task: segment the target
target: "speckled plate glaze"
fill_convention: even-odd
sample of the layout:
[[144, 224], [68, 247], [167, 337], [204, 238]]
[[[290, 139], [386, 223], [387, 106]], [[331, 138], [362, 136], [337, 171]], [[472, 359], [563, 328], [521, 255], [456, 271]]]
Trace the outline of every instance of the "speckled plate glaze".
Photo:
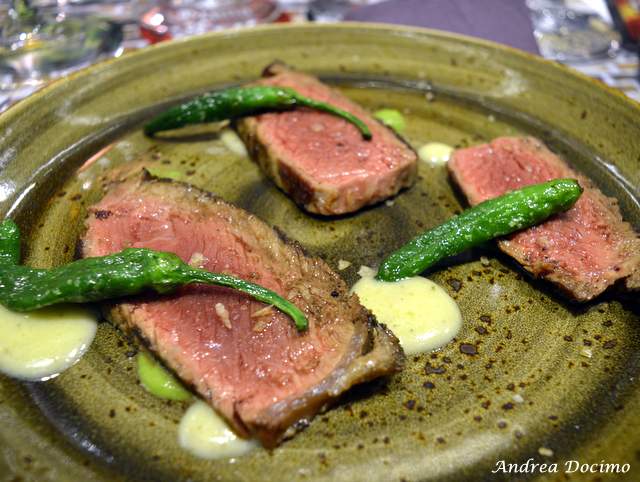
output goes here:
[[[24, 481], [209, 480], [491, 480], [516, 477], [491, 473], [500, 459], [508, 463], [582, 461], [632, 464], [630, 472], [615, 479], [640, 480], [640, 389], [636, 381], [640, 367], [638, 302], [613, 293], [583, 307], [570, 304], [543, 283], [536, 282], [490, 246], [459, 257], [428, 274], [457, 300], [464, 316], [464, 328], [456, 339], [439, 351], [410, 358], [404, 371], [390, 380], [353, 389], [335, 408], [317, 417], [306, 430], [274, 451], [259, 450], [239, 459], [211, 461], [197, 459], [177, 447], [176, 427], [186, 405], [158, 400], [141, 389], [134, 370], [136, 344], [105, 322], [88, 354], [72, 369], [47, 383], [21, 383], [0, 376], [0, 480]], [[387, 107], [403, 110], [407, 120], [406, 138], [416, 147], [433, 140], [463, 147], [502, 135], [531, 134], [540, 137], [609, 195], [618, 197], [625, 217], [640, 230], [640, 107], [619, 94], [562, 67], [498, 45], [432, 31], [362, 24], [272, 27], [216, 34], [157, 46], [91, 68], [56, 83], [0, 115], [0, 210], [18, 221], [25, 233], [25, 262], [42, 267], [70, 261], [87, 207], [100, 196], [101, 173], [109, 167], [139, 161], [181, 172], [185, 180], [224, 197], [277, 226], [335, 267], [340, 258], [354, 263], [341, 273], [353, 284], [359, 264], [372, 265], [417, 232], [446, 219], [465, 205], [442, 168], [421, 164], [419, 182], [388, 205], [382, 204], [347, 217], [328, 220], [305, 215], [268, 181], [250, 160], [229, 150], [213, 127], [201, 127], [159, 142], [144, 138], [139, 129], [144, 120], [170, 104], [211, 88], [248, 81], [258, 76], [262, 67], [277, 58], [322, 77], [371, 110]], [[616, 477], [604, 474], [561, 474], [519, 474], [517, 478], [588, 479]]]

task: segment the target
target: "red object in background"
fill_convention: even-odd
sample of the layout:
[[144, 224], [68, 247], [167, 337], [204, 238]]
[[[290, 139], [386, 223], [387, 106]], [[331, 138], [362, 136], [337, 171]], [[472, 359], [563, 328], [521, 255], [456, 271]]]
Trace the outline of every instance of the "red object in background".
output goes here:
[[283, 21], [283, 13], [274, 0], [249, 0], [239, 1], [219, 0], [219, 4], [212, 6], [210, 2], [200, 0], [178, 1], [167, 0], [145, 12], [140, 19], [140, 35], [152, 44], [174, 38], [200, 34], [221, 29], [253, 25], [278, 21]]
[[640, 0], [608, 0], [607, 4], [611, 13], [616, 26], [623, 36], [624, 43], [628, 45], [638, 44], [640, 41]]
[[165, 18], [159, 7], [155, 7], [144, 13], [140, 22], [140, 33], [142, 37], [152, 44], [171, 39], [171, 35], [168, 27], [165, 22]]
[[289, 12], [283, 11], [280, 15], [274, 22], [275, 23], [288, 23], [293, 21], [293, 15]]

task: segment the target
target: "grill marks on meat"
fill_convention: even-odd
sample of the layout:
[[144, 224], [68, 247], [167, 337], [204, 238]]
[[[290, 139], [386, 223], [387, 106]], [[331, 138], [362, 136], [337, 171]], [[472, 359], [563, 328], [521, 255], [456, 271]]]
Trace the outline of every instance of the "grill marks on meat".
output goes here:
[[[306, 256], [298, 245], [285, 241], [271, 228], [254, 216], [207, 193], [181, 183], [148, 179], [133, 179], [115, 185], [98, 204], [91, 208], [82, 245], [84, 257], [105, 255], [129, 247], [144, 247], [177, 253], [186, 262], [195, 254], [209, 271], [228, 273], [265, 286], [294, 302], [308, 317], [310, 325], [308, 332], [298, 333], [288, 317], [276, 309], [264, 310], [265, 305], [241, 293], [221, 287], [194, 285], [183, 287], [171, 295], [159, 297], [136, 297], [111, 307], [109, 315], [115, 322], [138, 331], [151, 347], [183, 380], [192, 385], [220, 413], [227, 418], [240, 434], [257, 436], [265, 446], [274, 446], [296, 421], [312, 416], [326, 404], [351, 386], [398, 370], [403, 357], [396, 338], [373, 320], [344, 283], [322, 260]], [[110, 216], [95, 216], [109, 210]]]
[[533, 274], [551, 281], [576, 300], [587, 301], [599, 295], [619, 279], [630, 289], [640, 289], [640, 239], [628, 223], [623, 221], [616, 200], [605, 196], [585, 177], [576, 173], [537, 139], [504, 137], [483, 145], [457, 150], [448, 165], [450, 172], [472, 205], [524, 186], [564, 177], [577, 178], [584, 189], [584, 193], [573, 208], [539, 225], [507, 237], [498, 243], [501, 249], [514, 258]]
[[304, 108], [278, 113], [269, 113], [240, 120], [237, 124], [238, 132], [247, 145], [252, 156], [266, 174], [297, 203], [310, 212], [326, 215], [337, 215], [352, 212], [395, 195], [403, 188], [413, 184], [417, 171], [417, 154], [390, 130], [374, 119], [362, 108], [341, 94], [311, 76], [293, 71], [281, 64], [273, 64], [265, 70], [265, 78], [257, 83], [293, 88], [303, 95], [335, 105], [363, 119], [372, 131], [373, 139], [365, 142], [355, 127], [344, 120], [330, 114]]

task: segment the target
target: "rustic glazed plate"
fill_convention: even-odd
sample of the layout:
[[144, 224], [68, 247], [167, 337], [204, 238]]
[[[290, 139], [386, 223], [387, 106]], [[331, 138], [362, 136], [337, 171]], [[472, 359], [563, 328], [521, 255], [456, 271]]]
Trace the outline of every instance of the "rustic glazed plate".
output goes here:
[[[611, 293], [588, 305], [572, 306], [543, 283], [534, 282], [511, 261], [490, 247], [467, 254], [429, 274], [459, 302], [465, 325], [456, 339], [438, 352], [411, 357], [404, 371], [387, 382], [355, 388], [333, 409], [317, 417], [306, 430], [271, 453], [260, 449], [238, 459], [211, 461], [197, 459], [178, 447], [176, 433], [185, 405], [158, 400], [141, 389], [135, 374], [135, 343], [104, 322], [88, 354], [70, 370], [46, 383], [22, 383], [0, 376], [0, 480], [67, 481], [176, 480], [484, 480], [516, 477], [493, 472], [497, 463], [564, 462], [631, 464], [629, 472], [617, 478], [640, 481], [640, 386], [640, 334], [638, 301]], [[421, 165], [419, 183], [397, 197], [392, 205], [382, 204], [350, 216], [328, 220], [305, 215], [263, 176], [254, 163], [227, 145], [213, 126], [194, 129], [176, 138], [152, 141], [141, 135], [140, 124], [165, 106], [203, 91], [256, 78], [262, 67], [277, 58], [322, 77], [371, 110], [386, 107], [402, 110], [407, 120], [406, 138], [416, 147], [432, 140], [462, 147], [503, 135], [537, 135], [619, 201], [625, 218], [640, 230], [640, 107], [621, 95], [553, 63], [494, 44], [427, 30], [360, 24], [272, 27], [211, 35], [157, 46], [93, 67], [54, 84], [10, 109], [0, 117], [0, 212], [17, 220], [25, 234], [25, 261], [36, 266], [51, 266], [71, 260], [87, 207], [100, 196], [101, 173], [110, 167], [138, 161], [179, 172], [189, 182], [214, 192], [273, 223], [335, 267], [339, 258], [353, 262], [342, 274], [353, 284], [360, 264], [372, 265], [420, 230], [442, 221], [464, 207], [442, 166]], [[520, 474], [516, 476], [604, 480], [607, 474], [563, 474], [561, 464], [556, 474]]]

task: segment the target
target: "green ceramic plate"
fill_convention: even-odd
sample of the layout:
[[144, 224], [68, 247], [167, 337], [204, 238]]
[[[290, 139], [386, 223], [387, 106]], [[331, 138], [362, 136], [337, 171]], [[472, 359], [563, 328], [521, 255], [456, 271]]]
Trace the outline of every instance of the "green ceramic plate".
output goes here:
[[[25, 384], [0, 376], [0, 479], [44, 481], [183, 480], [484, 480], [509, 477], [492, 473], [500, 459], [508, 463], [540, 462], [627, 463], [632, 467], [621, 479], [640, 480], [640, 386], [640, 332], [637, 301], [609, 295], [585, 306], [571, 306], [542, 283], [533, 282], [512, 261], [490, 249], [469, 253], [430, 276], [458, 299], [465, 325], [458, 337], [440, 351], [411, 358], [405, 370], [387, 383], [358, 387], [303, 432], [271, 453], [261, 449], [236, 460], [204, 461], [178, 449], [176, 426], [186, 406], [153, 398], [137, 383], [134, 366], [135, 343], [104, 322], [89, 353], [75, 367], [50, 382]], [[463, 207], [443, 168], [421, 165], [418, 183], [395, 200], [344, 218], [329, 220], [306, 216], [269, 182], [252, 162], [228, 149], [213, 128], [201, 128], [166, 141], [151, 141], [140, 134], [140, 123], [168, 104], [205, 90], [255, 79], [263, 66], [277, 58], [324, 78], [373, 111], [386, 106], [405, 112], [408, 140], [416, 147], [433, 140], [463, 147], [502, 135], [537, 135], [619, 201], [626, 218], [640, 229], [640, 108], [625, 97], [553, 63], [493, 44], [426, 30], [358, 24], [347, 25], [272, 27], [216, 34], [157, 46], [96, 66], [58, 82], [16, 105], [0, 117], [0, 211], [15, 218], [24, 230], [26, 262], [46, 267], [71, 260], [87, 206], [99, 196], [101, 172], [112, 166], [138, 161], [180, 172], [189, 182], [217, 193], [279, 227], [335, 267], [340, 258], [354, 263], [343, 275], [352, 284], [359, 264], [372, 264], [420, 230], [444, 220]], [[563, 474], [561, 464], [556, 475], [520, 474], [519, 478], [536, 477], [593, 479], [615, 477], [607, 474]], [[476, 346], [476, 355], [461, 352], [462, 343]], [[92, 156], [95, 163], [81, 167]]]

